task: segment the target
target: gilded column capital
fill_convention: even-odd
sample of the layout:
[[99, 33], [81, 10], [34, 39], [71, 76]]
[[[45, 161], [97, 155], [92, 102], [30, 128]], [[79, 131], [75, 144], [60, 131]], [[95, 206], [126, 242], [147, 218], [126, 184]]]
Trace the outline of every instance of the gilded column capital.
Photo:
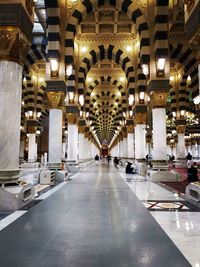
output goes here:
[[164, 91], [165, 92], [159, 91], [152, 91], [150, 95], [151, 104], [152, 108], [165, 108], [166, 106], [167, 99], [168, 95], [168, 92]]
[[134, 125], [131, 125], [127, 126], [127, 133], [133, 133], [134, 131]]
[[78, 126], [78, 131], [81, 135], [82, 132], [82, 135], [85, 131], [85, 126]]
[[178, 134], [185, 133], [186, 125], [177, 125], [176, 128]]
[[134, 117], [134, 121], [135, 125], [140, 124], [144, 124], [146, 122], [147, 114], [145, 113], [136, 113]]
[[63, 107], [62, 106], [62, 103], [64, 95], [65, 94], [61, 91], [57, 92], [47, 92], [47, 96], [50, 103], [50, 107], [54, 109], [59, 108]]
[[16, 27], [8, 27], [0, 26], [0, 41], [1, 39], [0, 46], [0, 60], [6, 60], [15, 62], [22, 65], [24, 64], [26, 56], [28, 52], [28, 50], [31, 45], [30, 41], [28, 39], [22, 32], [20, 28]]
[[67, 113], [66, 116], [68, 124], [77, 124], [78, 122], [78, 114], [76, 113]]

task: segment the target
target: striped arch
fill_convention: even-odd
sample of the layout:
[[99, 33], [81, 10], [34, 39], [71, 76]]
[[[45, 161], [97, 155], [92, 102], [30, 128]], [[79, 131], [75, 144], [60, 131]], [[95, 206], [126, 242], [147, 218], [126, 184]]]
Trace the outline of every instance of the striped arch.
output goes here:
[[[112, 85], [116, 86], [116, 88], [120, 91], [122, 100], [122, 103], [126, 104], [126, 92], [120, 81], [116, 80], [117, 79], [110, 77], [112, 76], [102, 76], [92, 82], [92, 84], [88, 86], [86, 93], [86, 100], [90, 100], [91, 94], [95, 87], [99, 85], [103, 82], [109, 82], [111, 86]], [[117, 96], [113, 95], [112, 94], [112, 98], [117, 100], [118, 99]], [[87, 106], [86, 107], [87, 109]]]
[[[117, 1], [113, 0], [109, 0], [110, 5], [116, 7], [126, 13], [128, 17], [132, 19], [132, 20], [136, 25], [140, 38], [140, 55], [142, 63], [148, 63], [150, 59], [150, 41], [149, 28], [146, 19], [141, 10], [138, 6], [137, 0], [121, 0]], [[65, 51], [65, 64], [74, 64], [74, 39], [77, 32], [77, 28], [80, 23], [84, 20], [89, 13], [94, 11], [98, 6], [102, 6], [105, 2], [101, 0], [98, 1], [94, 0], [85, 0], [79, 3], [69, 19], [70, 23], [68, 23], [66, 28]]]
[[199, 88], [198, 69], [198, 62], [195, 57], [191, 49], [183, 44], [178, 43], [176, 44], [170, 45], [170, 55], [171, 59], [175, 59], [176, 60], [184, 66], [184, 72], [191, 76], [191, 81], [190, 88], [192, 91], [192, 96], [193, 98], [197, 96], [199, 92]]
[[92, 66], [93, 65], [94, 65], [99, 61], [105, 59], [113, 60], [116, 63], [121, 66], [121, 67], [125, 73], [127, 80], [128, 87], [128, 91], [130, 90], [135, 91], [135, 81], [133, 65], [131, 61], [128, 57], [123, 55], [123, 51], [120, 49], [116, 49], [113, 45], [109, 45], [106, 47], [103, 45], [99, 45], [97, 51], [93, 50], [92, 50], [88, 53], [89, 57], [85, 57], [83, 60], [79, 69], [78, 84], [79, 91], [83, 92], [85, 89], [85, 80], [88, 72]]

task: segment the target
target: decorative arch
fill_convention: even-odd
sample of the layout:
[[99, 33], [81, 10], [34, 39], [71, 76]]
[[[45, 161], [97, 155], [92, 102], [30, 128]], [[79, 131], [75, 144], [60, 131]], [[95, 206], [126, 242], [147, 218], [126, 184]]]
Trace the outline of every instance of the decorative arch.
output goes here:
[[[149, 28], [145, 17], [138, 5], [137, 0], [121, 0], [117, 1], [113, 0], [108, 1], [112, 6], [116, 7], [126, 13], [128, 17], [132, 19], [132, 20], [136, 25], [137, 30], [139, 34], [140, 40], [140, 55], [142, 63], [148, 63], [150, 60], [150, 39]], [[104, 5], [105, 1], [103, 0], [85, 0], [78, 4], [76, 8], [72, 14], [66, 28], [65, 49], [65, 64], [74, 64], [74, 39], [77, 32], [77, 28], [80, 23], [84, 20], [89, 13], [94, 11], [99, 6]]]
[[198, 68], [198, 62], [194, 55], [192, 50], [184, 44], [177, 43], [175, 44], [171, 44], [170, 47], [170, 57], [173, 59], [175, 59], [184, 66], [184, 72], [191, 76], [191, 81], [190, 88], [192, 91], [192, 96], [193, 98], [197, 96], [199, 92], [199, 87]]

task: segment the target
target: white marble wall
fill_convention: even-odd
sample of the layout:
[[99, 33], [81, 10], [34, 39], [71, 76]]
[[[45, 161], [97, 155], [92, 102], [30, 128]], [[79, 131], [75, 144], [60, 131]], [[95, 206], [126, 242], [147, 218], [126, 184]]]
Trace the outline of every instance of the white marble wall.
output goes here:
[[122, 143], [122, 156], [125, 158], [129, 157], [128, 156], [128, 147], [127, 138], [123, 138]]
[[20, 136], [21, 105], [22, 83], [22, 66], [21, 66], [14, 62], [8, 61], [0, 61], [0, 170], [18, 169], [19, 165]]
[[135, 127], [135, 159], [145, 159], [146, 154], [145, 143], [146, 145], [145, 129], [145, 125], [141, 124], [137, 124]]
[[78, 159], [78, 126], [74, 124], [68, 124], [68, 152], [68, 156], [67, 160], [73, 161], [77, 161]]
[[48, 153], [50, 163], [59, 163], [61, 162], [62, 152], [62, 110], [58, 109], [52, 109], [50, 110], [49, 119], [49, 155]]
[[28, 162], [35, 162], [36, 148], [36, 134], [32, 133], [28, 135]]
[[153, 122], [153, 160], [167, 160], [167, 152], [166, 133], [166, 109], [164, 108], [156, 108], [152, 110]]
[[185, 152], [185, 144], [184, 133], [179, 133], [178, 136], [177, 151], [177, 158], [184, 159], [186, 157]]

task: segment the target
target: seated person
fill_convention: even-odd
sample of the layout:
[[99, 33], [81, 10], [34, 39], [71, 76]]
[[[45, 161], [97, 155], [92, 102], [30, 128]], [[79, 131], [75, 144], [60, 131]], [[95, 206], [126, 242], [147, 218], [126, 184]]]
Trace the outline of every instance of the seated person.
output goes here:
[[194, 162], [188, 169], [188, 182], [194, 182], [198, 181], [198, 173], [197, 164]]
[[134, 174], [135, 172], [133, 167], [131, 167], [132, 163], [130, 162], [128, 162], [126, 168], [126, 173], [129, 174]]

